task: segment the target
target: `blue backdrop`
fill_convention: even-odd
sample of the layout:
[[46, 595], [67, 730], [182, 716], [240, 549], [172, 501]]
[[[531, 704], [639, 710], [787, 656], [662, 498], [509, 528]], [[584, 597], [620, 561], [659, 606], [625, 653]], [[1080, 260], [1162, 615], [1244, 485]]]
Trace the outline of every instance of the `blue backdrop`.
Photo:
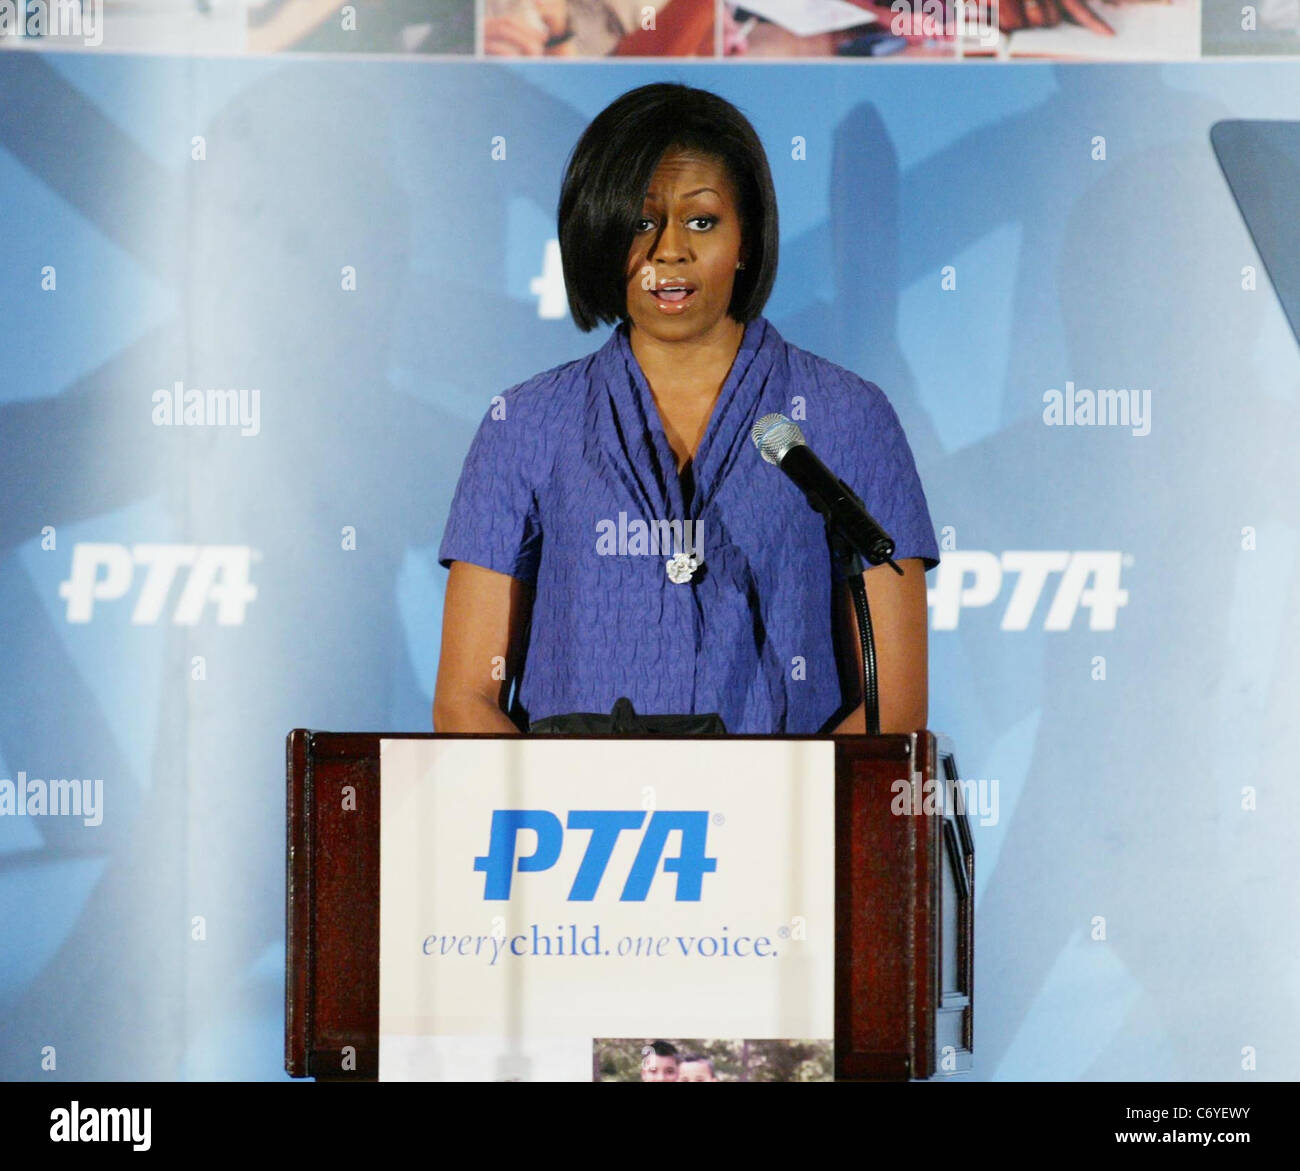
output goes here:
[[[16, 53], [0, 55], [0, 452], [2, 472], [0, 778], [103, 778], [102, 824], [71, 816], [0, 816], [0, 1077], [20, 1078], [282, 1077], [284, 735], [289, 728], [428, 731], [445, 582], [435, 551], [465, 449], [494, 393], [601, 344], [566, 317], [553, 217], [564, 158], [588, 120], [624, 89], [667, 77], [716, 90], [745, 109], [768, 147], [780, 203], [783, 259], [768, 314], [786, 338], [880, 383], [899, 412], [916, 456], [946, 560], [931, 576], [931, 725], [954, 736], [965, 775], [983, 781], [989, 807], [978, 821], [977, 1078], [1294, 1079], [1300, 1072], [1294, 715], [1299, 708], [1295, 441], [1300, 354], [1209, 147], [1214, 122], [1300, 110], [1300, 64], [1145, 66], [582, 65], [178, 58]], [[182, 387], [258, 389], [256, 427], [158, 425], [154, 394]], [[1048, 425], [1044, 395], [1073, 388], [1149, 390], [1145, 425]]]

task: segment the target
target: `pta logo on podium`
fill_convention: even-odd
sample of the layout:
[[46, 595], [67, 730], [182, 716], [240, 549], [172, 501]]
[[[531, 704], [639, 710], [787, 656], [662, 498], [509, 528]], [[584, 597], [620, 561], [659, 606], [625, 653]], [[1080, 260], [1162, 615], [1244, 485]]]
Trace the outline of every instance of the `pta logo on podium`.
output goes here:
[[[662, 859], [663, 872], [676, 875], [675, 901], [700, 901], [703, 875], [716, 871], [716, 859], [705, 855], [709, 816], [707, 811], [654, 811], [648, 819], [646, 811], [570, 810], [565, 824], [551, 811], [514, 809], [493, 811], [487, 855], [475, 857], [474, 870], [485, 873], [484, 900], [508, 900], [514, 874], [551, 870], [559, 860], [566, 831], [590, 831], [590, 838], [569, 890], [568, 901], [593, 901], [621, 833], [645, 829], [637, 852], [623, 885], [620, 901], [645, 901]], [[535, 848], [529, 854], [518, 854], [521, 830], [535, 835]], [[664, 857], [670, 833], [681, 833], [678, 855]]]

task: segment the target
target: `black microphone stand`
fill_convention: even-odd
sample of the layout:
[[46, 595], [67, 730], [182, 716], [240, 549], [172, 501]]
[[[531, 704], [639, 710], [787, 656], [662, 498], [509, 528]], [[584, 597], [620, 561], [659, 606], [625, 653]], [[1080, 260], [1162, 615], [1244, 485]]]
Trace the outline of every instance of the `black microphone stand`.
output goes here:
[[880, 732], [877, 669], [873, 632], [863, 576], [865, 569], [862, 558], [854, 547], [845, 540], [836, 527], [827, 519], [826, 533], [831, 555], [834, 581], [847, 581], [851, 593], [862, 650], [863, 680], [863, 695], [865, 707], [866, 732], [877, 736]]
[[[834, 523], [830, 510], [821, 507], [809, 497], [810, 503], [822, 513], [831, 557], [834, 581], [847, 581], [850, 590], [862, 652], [863, 697], [867, 735], [880, 734], [878, 675], [873, 631], [864, 581], [863, 551], [859, 550]], [[890, 555], [877, 561], [869, 549], [865, 555], [874, 564], [889, 564], [901, 577], [903, 572]], [[861, 505], [861, 500], [841, 481], [841, 487]], [[888, 549], [892, 555], [892, 540]]]

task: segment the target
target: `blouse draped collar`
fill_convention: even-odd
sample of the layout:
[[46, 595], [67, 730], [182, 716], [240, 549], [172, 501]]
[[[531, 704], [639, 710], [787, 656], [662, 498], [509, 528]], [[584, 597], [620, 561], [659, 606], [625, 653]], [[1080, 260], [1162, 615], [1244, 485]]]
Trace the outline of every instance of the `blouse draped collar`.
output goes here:
[[690, 464], [695, 488], [688, 508], [674, 455], [647, 380], [630, 345], [628, 323], [621, 323], [596, 356], [598, 381], [604, 391], [599, 406], [603, 425], [597, 428], [606, 462], [648, 518], [700, 519], [737, 458], [760, 458], [748, 437], [763, 392], [768, 383], [780, 339], [775, 329], [761, 316], [747, 323], [737, 354], [720, 391], [701, 440]]

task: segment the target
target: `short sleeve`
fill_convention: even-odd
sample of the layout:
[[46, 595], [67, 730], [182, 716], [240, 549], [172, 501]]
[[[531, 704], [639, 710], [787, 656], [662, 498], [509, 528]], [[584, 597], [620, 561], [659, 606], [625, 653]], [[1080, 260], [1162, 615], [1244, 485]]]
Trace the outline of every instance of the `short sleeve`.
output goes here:
[[478, 429], [463, 465], [439, 549], [439, 562], [446, 568], [454, 561], [463, 561], [532, 583], [536, 580], [541, 551], [542, 535], [536, 491], [538, 446], [535, 429], [529, 427], [523, 413], [511, 405], [500, 415], [490, 410]]
[[861, 496], [868, 512], [895, 541], [894, 559], [920, 558], [927, 572], [939, 564], [940, 555], [928, 504], [911, 450], [896, 412], [882, 391], [869, 382], [868, 424], [862, 431], [863, 441], [855, 461], [856, 482], [844, 477]]

